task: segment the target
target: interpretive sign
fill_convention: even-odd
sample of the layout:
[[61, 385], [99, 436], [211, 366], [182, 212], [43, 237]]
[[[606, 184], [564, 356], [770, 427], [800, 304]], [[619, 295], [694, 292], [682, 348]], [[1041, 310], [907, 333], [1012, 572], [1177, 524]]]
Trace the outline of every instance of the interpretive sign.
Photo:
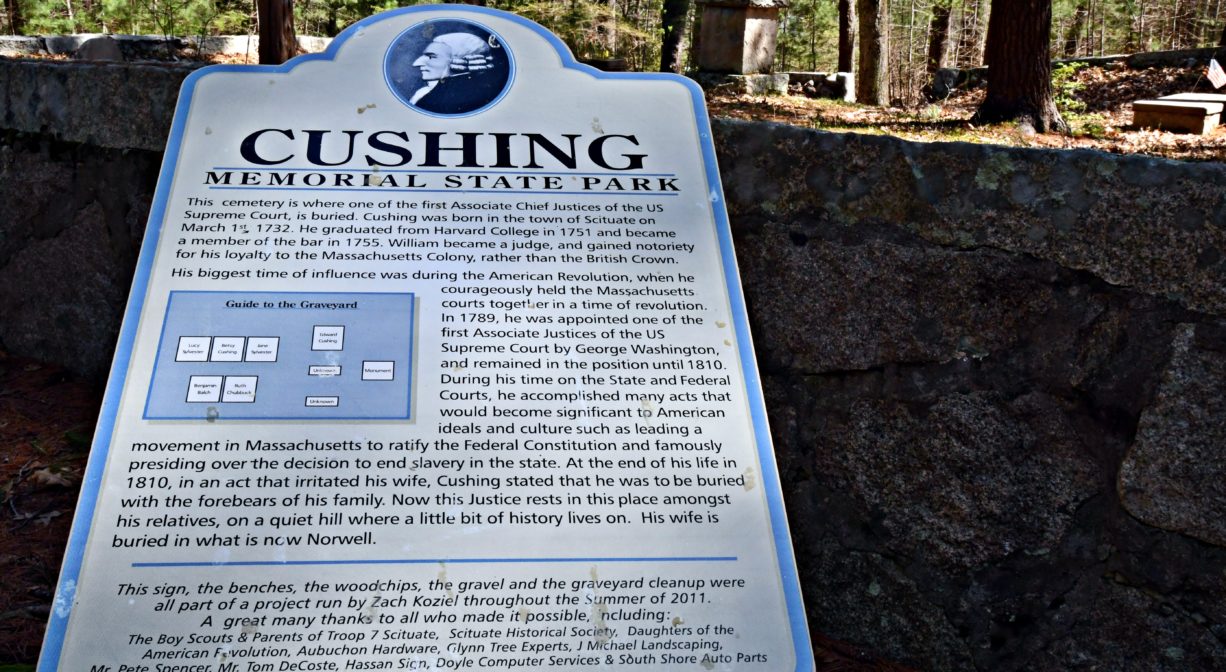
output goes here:
[[556, 37], [525, 19], [485, 8], [429, 6], [381, 14], [350, 27], [325, 52], [275, 67], [213, 66], [196, 72], [184, 83], [39, 668], [99, 672], [245, 672], [301, 670], [807, 670], [814, 665], [701, 91], [685, 79], [667, 75], [606, 74], [578, 64]]

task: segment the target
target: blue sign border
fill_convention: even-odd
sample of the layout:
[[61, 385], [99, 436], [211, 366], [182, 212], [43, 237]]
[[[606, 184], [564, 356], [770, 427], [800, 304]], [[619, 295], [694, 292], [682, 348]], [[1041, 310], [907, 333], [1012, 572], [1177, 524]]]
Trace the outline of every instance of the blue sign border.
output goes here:
[[614, 73], [601, 71], [576, 61], [562, 40], [538, 24], [517, 15], [483, 7], [464, 5], [425, 5], [388, 11], [357, 22], [338, 35], [323, 53], [302, 55], [278, 66], [215, 65], [192, 72], [182, 85], [114, 357], [72, 527], [37, 670], [41, 672], [53, 672], [58, 669], [89, 533], [93, 520], [140, 317], [149, 286], [154, 257], [166, 214], [168, 197], [181, 150], [185, 125], [197, 84], [203, 77], [222, 72], [255, 74], [288, 72], [309, 61], [333, 61], [342, 45], [366, 27], [399, 15], [442, 11], [492, 16], [525, 26], [546, 40], [558, 52], [563, 68], [577, 70], [598, 79], [671, 81], [689, 89], [703, 156], [709, 194], [715, 217], [718, 240], [746, 385], [779, 568], [792, 634], [797, 672], [809, 672], [815, 667], [788, 524], [782, 501], [780, 483], [769, 432], [760, 377], [753, 352], [747, 314], [714, 149], [712, 133], [701, 88], [690, 79], [670, 73]]

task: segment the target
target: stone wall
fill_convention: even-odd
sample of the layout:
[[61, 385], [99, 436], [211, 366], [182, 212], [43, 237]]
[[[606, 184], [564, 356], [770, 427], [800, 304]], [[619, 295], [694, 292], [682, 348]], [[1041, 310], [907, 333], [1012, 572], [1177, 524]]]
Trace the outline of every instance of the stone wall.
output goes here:
[[[119, 58], [108, 58], [102, 60], [166, 60], [168, 56], [188, 56], [184, 52], [188, 50], [191, 56], [203, 55], [210, 56], [222, 55], [241, 56], [250, 55], [253, 62], [258, 58], [259, 37], [254, 35], [204, 36], [171, 37], [148, 35], [79, 34], [40, 36], [20, 36], [0, 35], [0, 57], [19, 57], [33, 55], [60, 55], [86, 60], [94, 60], [91, 54], [81, 52], [81, 46], [100, 38], [114, 42]], [[333, 38], [303, 35], [296, 37], [299, 50], [308, 53], [320, 52], [327, 48]]]
[[[886, 137], [832, 134], [774, 125], [715, 121], [715, 135], [810, 618], [816, 630], [921, 670], [1214, 670], [1226, 656], [1226, 208], [1226, 166], [1080, 152], [1017, 150], [962, 144], [913, 144]], [[0, 89], [4, 106], [0, 169], [0, 345], [11, 352], [60, 362], [95, 378], [105, 371], [160, 159], [160, 150], [181, 70], [0, 61]]]
[[[1221, 59], [1226, 58], [1226, 47], [1202, 48], [1144, 52], [1098, 56], [1087, 56], [1052, 60], [1053, 68], [1059, 65], [1077, 63], [1109, 69], [1124, 67], [1135, 69], [1171, 67], [1193, 70], [1203, 70], [1213, 58]], [[972, 88], [986, 85], [989, 68], [985, 66], [964, 69], [941, 68], [930, 84], [930, 93], [937, 98], [948, 97], [954, 88]]]
[[920, 145], [883, 137], [829, 134], [782, 126], [719, 121], [716, 138], [810, 615], [817, 630], [926, 670], [1209, 670], [1226, 658], [1226, 319], [1226, 167], [1082, 152], [1015, 150], [957, 143]]
[[53, 361], [87, 376], [100, 379], [108, 369], [144, 228], [179, 85], [190, 69], [152, 66], [64, 64], [46, 61], [0, 61], [0, 239], [0, 346], [12, 353]]

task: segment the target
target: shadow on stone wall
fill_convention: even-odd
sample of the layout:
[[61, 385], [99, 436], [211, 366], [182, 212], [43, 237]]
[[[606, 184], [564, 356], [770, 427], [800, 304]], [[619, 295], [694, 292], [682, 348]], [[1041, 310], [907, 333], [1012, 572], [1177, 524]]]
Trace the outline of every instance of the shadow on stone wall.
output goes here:
[[826, 134], [781, 126], [718, 121], [716, 137], [810, 616], [818, 630], [920, 668], [932, 670], [1210, 670], [1226, 659], [1226, 454], [1226, 263], [1226, 168], [1086, 152], [1026, 151], [962, 144], [919, 145], [882, 137]]
[[[1092, 153], [1005, 149], [963, 144], [913, 144], [890, 138], [832, 134], [774, 125], [716, 121], [715, 134], [811, 623], [818, 631], [924, 670], [1209, 670], [1226, 658], [1226, 265], [1226, 167]], [[0, 178], [0, 345], [16, 354], [55, 361], [94, 378], [105, 374], [153, 188], [181, 71], [140, 66], [57, 65], [0, 61], [4, 110]]]

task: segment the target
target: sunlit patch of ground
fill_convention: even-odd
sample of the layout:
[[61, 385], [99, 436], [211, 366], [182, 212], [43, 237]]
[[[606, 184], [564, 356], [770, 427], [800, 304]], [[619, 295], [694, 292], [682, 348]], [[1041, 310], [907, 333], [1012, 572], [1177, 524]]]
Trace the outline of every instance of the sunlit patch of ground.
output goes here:
[[1082, 112], [1064, 114], [1073, 131], [1070, 135], [1025, 133], [1013, 124], [977, 126], [969, 122], [985, 93], [982, 88], [958, 92], [946, 99], [908, 108], [901, 107], [879, 108], [799, 96], [748, 96], [714, 90], [708, 93], [708, 106], [713, 115], [740, 119], [778, 122], [836, 132], [887, 134], [918, 142], [957, 141], [1027, 147], [1085, 148], [1123, 154], [1141, 154], [1191, 161], [1226, 161], [1226, 126], [1220, 126], [1212, 133], [1205, 136], [1132, 128], [1132, 101], [1183, 92], [1212, 92], [1212, 88], [1197, 71], [1175, 68], [1137, 70], [1090, 67], [1078, 72], [1074, 81], [1082, 86], [1071, 98], [1085, 106]]

